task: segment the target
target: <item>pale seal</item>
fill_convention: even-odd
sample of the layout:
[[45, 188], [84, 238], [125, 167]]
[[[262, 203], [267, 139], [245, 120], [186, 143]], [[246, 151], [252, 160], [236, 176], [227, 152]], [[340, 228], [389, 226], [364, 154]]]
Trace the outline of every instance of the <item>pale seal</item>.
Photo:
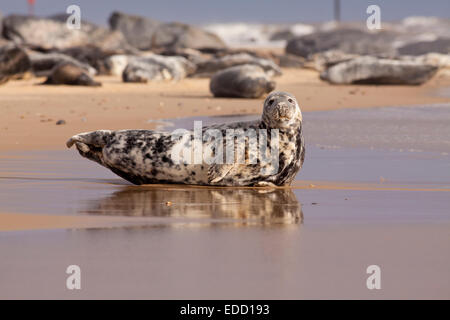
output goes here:
[[[123, 130], [119, 131], [101, 130], [75, 135], [66, 142], [69, 149], [74, 143], [81, 155], [104, 166], [123, 178], [135, 184], [165, 183], [226, 186], [280, 186], [289, 185], [302, 166], [305, 154], [305, 145], [302, 130], [302, 116], [300, 108], [294, 96], [283, 92], [273, 92], [266, 98], [261, 120], [206, 126], [200, 132], [203, 136], [203, 140], [198, 140], [203, 150], [213, 150], [210, 154], [218, 155], [221, 151], [214, 149], [218, 146], [217, 141], [224, 140], [223, 149], [228, 157], [228, 147], [234, 148], [233, 161], [207, 161], [202, 157], [200, 162], [187, 162], [179, 161], [173, 155], [188, 154], [194, 149], [191, 160], [199, 154], [195, 152], [196, 144], [195, 139], [196, 131], [186, 131], [189, 139], [181, 139], [173, 133], [144, 130]], [[223, 138], [234, 129], [238, 141], [241, 136], [245, 147], [245, 161], [237, 161], [239, 152], [234, 135], [231, 140]], [[271, 150], [271, 159], [276, 161], [265, 161], [263, 155], [267, 155], [267, 149]], [[251, 131], [258, 136], [257, 141], [252, 139]], [[252, 148], [256, 143], [260, 147], [257, 152]], [[212, 139], [213, 134], [220, 134]]]
[[154, 54], [147, 54], [141, 57], [135, 56], [126, 56], [116, 59], [113, 58], [108, 61], [114, 70], [114, 64], [118, 67], [115, 69], [119, 69], [124, 60], [128, 63], [123, 70], [122, 75], [123, 82], [139, 82], [144, 83], [151, 81], [171, 80], [178, 81], [194, 73], [196, 69], [195, 65], [184, 57], [176, 56], [171, 57]]

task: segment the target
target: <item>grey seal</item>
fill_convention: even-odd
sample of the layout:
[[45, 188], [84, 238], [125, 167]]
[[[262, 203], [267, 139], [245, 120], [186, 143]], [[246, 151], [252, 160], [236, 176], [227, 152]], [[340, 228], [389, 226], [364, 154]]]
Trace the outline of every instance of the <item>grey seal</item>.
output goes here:
[[180, 56], [171, 56], [171, 57], [154, 54], [147, 54], [141, 57], [137, 56], [123, 56], [109, 59], [109, 64], [114, 68], [114, 64], [120, 63], [125, 60], [127, 64], [122, 73], [122, 78], [124, 82], [139, 82], [144, 83], [151, 81], [172, 80], [177, 81], [182, 79], [195, 72], [196, 66], [185, 58]]
[[17, 79], [23, 76], [24, 73], [28, 72], [31, 68], [31, 64], [29, 59], [26, 53], [22, 48], [16, 47], [5, 46], [5, 48], [0, 48], [0, 84], [5, 83], [11, 79]]
[[47, 80], [42, 84], [59, 85], [63, 84], [68, 85], [95, 86], [101, 86], [101, 83], [95, 81], [85, 70], [78, 66], [72, 63], [68, 62], [64, 62], [56, 66], [55, 66]]
[[271, 60], [254, 56], [248, 53], [236, 53], [234, 54], [227, 55], [206, 60], [197, 64], [197, 71], [195, 75], [197, 77], [210, 77], [219, 71], [224, 70], [231, 67], [243, 65], [255, 65], [261, 67], [268, 76], [280, 76], [282, 73], [280, 67]]
[[276, 83], [265, 73], [264, 69], [259, 66], [247, 64], [245, 65], [241, 65], [228, 68], [218, 72], [210, 79], [210, 89], [215, 97], [229, 97], [252, 98], [258, 98], [274, 90], [276, 85]]
[[[202, 128], [200, 145], [203, 149], [211, 151], [203, 154], [220, 156], [217, 141], [224, 141], [223, 150], [233, 150], [231, 161], [206, 161], [212, 158], [200, 158], [200, 162], [179, 161], [173, 155], [190, 154], [195, 158], [199, 153], [195, 153], [196, 143], [195, 139], [196, 131], [187, 131], [187, 139], [181, 139], [173, 133], [148, 130], [100, 130], [75, 135], [67, 141], [67, 148], [75, 145], [81, 155], [104, 166], [123, 178], [135, 184], [148, 184], [161, 183], [228, 186], [282, 186], [289, 185], [303, 165], [305, 154], [305, 142], [303, 136], [301, 110], [294, 96], [283, 92], [273, 92], [265, 99], [263, 113], [260, 120], [211, 125]], [[245, 146], [244, 159], [238, 159], [239, 151], [235, 140], [240, 138]], [[270, 144], [271, 161], [265, 161], [263, 157], [268, 154]], [[239, 132], [229, 140], [228, 132]], [[251, 132], [259, 135], [256, 142], [252, 138]], [[259, 146], [259, 151], [252, 148], [255, 144]], [[218, 134], [212, 139], [213, 133]]]

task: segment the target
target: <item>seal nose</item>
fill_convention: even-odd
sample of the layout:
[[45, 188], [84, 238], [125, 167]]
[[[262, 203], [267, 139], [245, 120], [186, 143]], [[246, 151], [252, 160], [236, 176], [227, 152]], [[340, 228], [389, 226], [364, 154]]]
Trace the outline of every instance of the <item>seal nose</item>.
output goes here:
[[283, 103], [279, 103], [277, 106], [278, 113], [279, 117], [283, 117], [288, 118], [291, 116], [291, 108], [287, 105]]

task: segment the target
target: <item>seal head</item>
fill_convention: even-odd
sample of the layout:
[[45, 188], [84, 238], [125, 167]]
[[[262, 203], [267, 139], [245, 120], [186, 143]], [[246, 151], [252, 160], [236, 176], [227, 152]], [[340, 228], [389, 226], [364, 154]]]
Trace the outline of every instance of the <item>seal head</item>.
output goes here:
[[293, 95], [286, 92], [273, 92], [265, 98], [262, 120], [267, 127], [271, 128], [286, 129], [290, 128], [294, 129], [300, 127], [302, 120], [302, 116], [300, 108], [296, 99]]

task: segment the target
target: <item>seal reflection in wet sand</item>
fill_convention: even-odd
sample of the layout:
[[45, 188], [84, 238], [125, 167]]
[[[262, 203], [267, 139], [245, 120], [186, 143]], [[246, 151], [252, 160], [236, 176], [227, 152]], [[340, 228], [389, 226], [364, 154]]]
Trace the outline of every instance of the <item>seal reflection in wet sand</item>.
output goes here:
[[[160, 183], [225, 186], [285, 186], [290, 184], [302, 166], [305, 154], [305, 144], [302, 131], [302, 116], [300, 108], [294, 96], [283, 92], [273, 92], [265, 100], [261, 120], [213, 125], [201, 128], [202, 138], [200, 143], [203, 150], [210, 150], [206, 158], [204, 153], [200, 162], [175, 159], [174, 154], [195, 154], [195, 132], [189, 131], [190, 140], [174, 138], [174, 133], [145, 130], [123, 130], [117, 131], [101, 130], [75, 135], [66, 142], [68, 147], [75, 145], [81, 155], [104, 166], [123, 178], [135, 184], [151, 184]], [[230, 130], [240, 134], [229, 140], [227, 134]], [[217, 149], [219, 139], [225, 153]], [[271, 161], [263, 160], [268, 154], [269, 149]], [[211, 140], [211, 132], [220, 134]], [[232, 157], [231, 161], [227, 158], [231, 149]], [[244, 152], [239, 151], [239, 146], [244, 146]], [[235, 144], [235, 138], [243, 142]], [[252, 132], [258, 136], [253, 140]], [[244, 159], [237, 159], [240, 154]], [[258, 144], [259, 150], [254, 148]]]
[[118, 191], [107, 197], [92, 201], [89, 207], [80, 211], [81, 215], [86, 213], [94, 215], [147, 217], [161, 217], [207, 219], [210, 223], [210, 219], [222, 221], [227, 224], [227, 219], [238, 220], [239, 224], [252, 225], [289, 225], [302, 223], [303, 219], [302, 207], [292, 190], [288, 188], [273, 188], [269, 189], [251, 188], [237, 188], [171, 187], [135, 187], [131, 186]]

